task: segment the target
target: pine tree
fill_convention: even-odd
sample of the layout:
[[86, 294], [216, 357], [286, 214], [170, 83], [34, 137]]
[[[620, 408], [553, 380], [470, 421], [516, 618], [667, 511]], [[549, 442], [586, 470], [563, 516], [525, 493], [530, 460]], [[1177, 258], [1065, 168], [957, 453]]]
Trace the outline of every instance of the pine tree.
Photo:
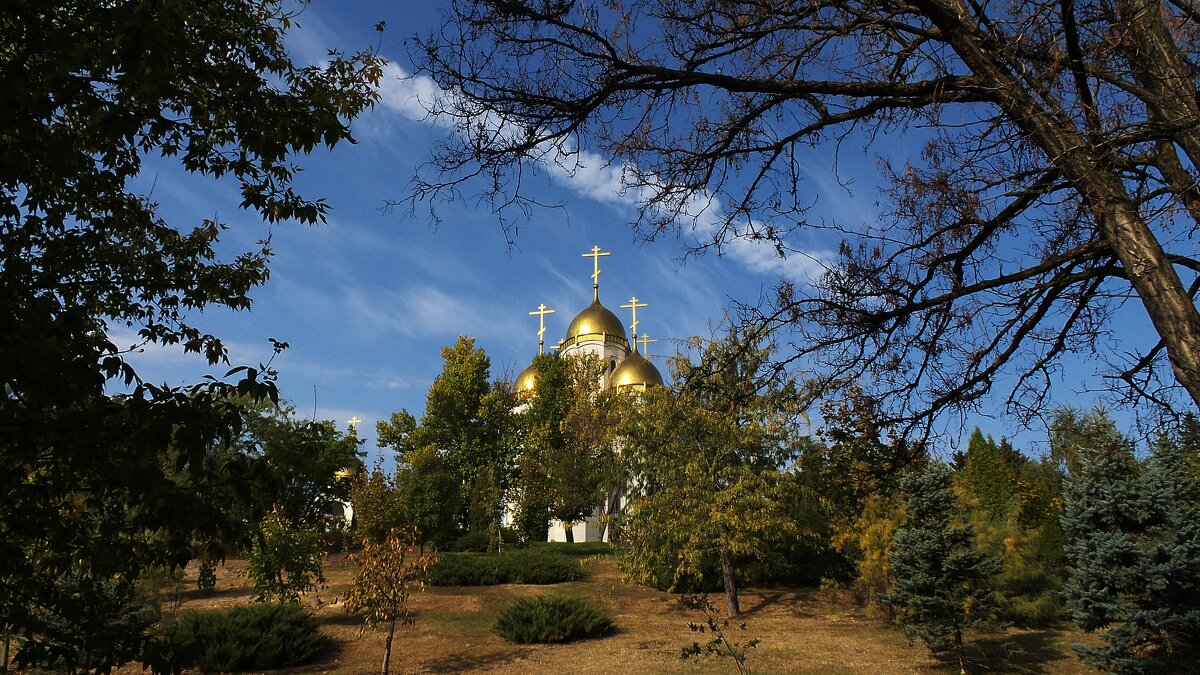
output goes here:
[[952, 489], [952, 471], [947, 465], [935, 461], [904, 479], [901, 488], [906, 497], [907, 525], [896, 532], [890, 561], [895, 580], [894, 590], [885, 601], [896, 608], [909, 638], [920, 637], [934, 653], [953, 650], [965, 671], [963, 650], [964, 634], [967, 629], [995, 626], [993, 599], [986, 582], [1001, 569], [999, 561], [974, 549], [975, 531], [970, 524], [956, 525], [952, 522], [957, 502]]
[[1161, 672], [1195, 667], [1200, 641], [1200, 530], [1199, 487], [1186, 473], [1190, 445], [1171, 438], [1161, 439], [1143, 468], [1134, 458], [1132, 444], [1118, 433], [1110, 420], [1101, 414], [1091, 416], [1084, 427], [1089, 442], [1082, 444], [1076, 473], [1070, 477], [1063, 524], [1068, 539], [1066, 549], [1070, 567], [1064, 594], [1072, 607], [1072, 619], [1087, 632], [1108, 628], [1104, 635], [1105, 647], [1074, 646], [1088, 665], [1119, 673]]

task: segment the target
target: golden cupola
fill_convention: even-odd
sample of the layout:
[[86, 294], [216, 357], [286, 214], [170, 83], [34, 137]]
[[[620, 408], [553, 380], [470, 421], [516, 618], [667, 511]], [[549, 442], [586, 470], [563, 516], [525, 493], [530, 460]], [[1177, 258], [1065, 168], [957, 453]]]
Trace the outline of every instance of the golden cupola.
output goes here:
[[531, 397], [536, 390], [537, 376], [535, 365], [531, 362], [518, 376], [515, 381], [514, 387], [514, 391], [520, 399]]
[[635, 347], [634, 351], [616, 367], [610, 377], [610, 384], [619, 391], [643, 391], [653, 386], [665, 386], [661, 374], [653, 363], [639, 354]]
[[565, 349], [580, 343], [593, 341], [618, 344], [627, 349], [629, 345], [622, 323], [613, 313], [602, 305], [597, 296], [592, 304], [579, 313], [571, 322], [568, 328], [566, 337], [561, 344], [561, 348]]

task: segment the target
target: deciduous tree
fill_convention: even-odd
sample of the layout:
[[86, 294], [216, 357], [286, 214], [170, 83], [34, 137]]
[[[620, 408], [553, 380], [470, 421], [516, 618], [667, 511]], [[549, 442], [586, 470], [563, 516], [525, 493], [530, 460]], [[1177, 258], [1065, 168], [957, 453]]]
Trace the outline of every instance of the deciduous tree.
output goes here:
[[[1099, 351], [1113, 363], [1105, 372], [1123, 395], [1169, 406], [1176, 386], [1193, 408], [1200, 399], [1200, 263], [1186, 243], [1200, 224], [1200, 99], [1196, 96], [1200, 41], [1194, 20], [1200, 9], [1189, 0], [1096, 0], [994, 4], [956, 0], [763, 2], [714, 0], [585, 3], [550, 0], [454, 0], [442, 28], [416, 43], [422, 67], [445, 91], [433, 111], [459, 123], [419, 178], [413, 198], [455, 197], [474, 179], [497, 211], [531, 208], [530, 167], [571, 174], [608, 161], [640, 206], [638, 222], [645, 237], [682, 229], [696, 248], [770, 244], [781, 255], [825, 264], [813, 288], [784, 281], [760, 321], [796, 331], [790, 354], [828, 384], [867, 382], [892, 418], [921, 429], [946, 410], [968, 408], [1002, 381], [1015, 412], [1040, 410], [1064, 355]], [[809, 208], [820, 195], [803, 183], [816, 149], [825, 157], [875, 151], [883, 178], [880, 223], [810, 217]], [[1140, 303], [1154, 331], [1108, 342], [1114, 314], [1132, 300]], [[804, 249], [818, 228], [841, 240], [835, 260]]]
[[417, 553], [416, 544], [405, 538], [403, 531], [393, 531], [381, 541], [365, 541], [362, 551], [352, 557], [357, 565], [353, 585], [346, 597], [347, 610], [360, 614], [370, 626], [387, 625], [387, 632], [382, 669], [383, 675], [389, 674], [394, 635], [397, 624], [407, 625], [412, 623], [408, 602], [412, 592], [423, 587], [421, 579], [434, 558]]
[[[293, 186], [297, 155], [350, 140], [349, 121], [373, 103], [383, 63], [374, 53], [332, 54], [322, 66], [297, 65], [287, 54], [283, 39], [294, 18], [290, 5], [276, 0], [235, 0], [218, 4], [15, 0], [0, 7], [0, 90], [6, 92], [0, 111], [0, 624], [20, 635], [22, 648], [38, 644], [35, 614], [66, 612], [57, 582], [70, 573], [93, 579], [134, 577], [153, 564], [181, 565], [191, 557], [194, 532], [232, 527], [205, 497], [204, 488], [221, 479], [203, 460], [212, 445], [234, 441], [241, 414], [232, 394], [276, 395], [262, 368], [234, 369], [223, 379], [181, 389], [145, 383], [125, 357], [145, 345], [179, 345], [216, 365], [227, 361], [223, 342], [192, 324], [191, 313], [205, 307], [248, 308], [252, 289], [267, 280], [270, 243], [233, 257], [217, 253], [225, 222], [167, 223], [152, 197], [134, 190], [147, 156], [158, 155], [189, 172], [224, 179], [239, 189], [250, 220], [320, 222], [329, 208], [323, 200], [302, 195]], [[118, 328], [137, 337], [117, 339]]]
[[782, 476], [798, 454], [797, 423], [806, 402], [795, 379], [769, 367], [770, 345], [732, 329], [723, 339], [693, 344], [701, 354], [697, 363], [681, 356], [672, 361], [673, 390], [652, 388], [629, 411], [629, 424], [623, 428], [624, 450], [634, 482], [631, 506], [625, 518], [623, 566], [641, 579], [650, 579], [665, 560], [671, 565], [674, 581], [703, 578], [709, 559], [718, 561], [730, 615], [740, 614], [735, 556], [764, 556], [768, 536], [801, 535], [786, 505], [792, 497], [786, 490], [797, 485]]
[[[485, 532], [498, 515], [498, 507], [485, 507], [481, 513], [471, 513], [471, 505], [490, 503], [491, 496], [503, 492], [512, 469], [513, 460], [509, 449], [510, 435], [507, 429], [513, 402], [506, 386], [490, 381], [490, 359], [482, 348], [476, 348], [474, 338], [460, 336], [454, 345], [442, 348], [443, 368], [427, 391], [425, 411], [419, 422], [406, 410], [393, 414], [390, 419], [377, 424], [381, 446], [394, 448], [403, 463], [407, 454], [422, 452], [430, 446], [445, 463], [459, 485], [457, 522]], [[499, 484], [487, 484], [478, 479], [486, 473]]]

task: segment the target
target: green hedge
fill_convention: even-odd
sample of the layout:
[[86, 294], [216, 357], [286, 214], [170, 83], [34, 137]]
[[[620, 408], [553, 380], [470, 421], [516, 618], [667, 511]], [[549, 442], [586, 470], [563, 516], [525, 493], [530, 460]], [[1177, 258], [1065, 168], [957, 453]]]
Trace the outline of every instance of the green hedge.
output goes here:
[[565, 642], [602, 636], [612, 628], [613, 619], [595, 604], [583, 598], [567, 596], [548, 595], [517, 600], [501, 611], [497, 618], [494, 628], [499, 635], [511, 641], [521, 643], [536, 643]]
[[316, 618], [296, 604], [268, 604], [257, 603], [223, 610], [193, 612], [166, 626], [150, 645], [146, 665], [157, 673], [178, 673], [185, 669], [197, 668], [205, 672], [232, 672], [278, 668], [301, 664], [314, 658], [330, 645], [331, 639], [321, 633]]
[[511, 583], [518, 584], [549, 584], [579, 579], [584, 575], [579, 561], [551, 550], [541, 549], [519, 549], [504, 551], [499, 554], [445, 553], [428, 571], [426, 581], [433, 586], [473, 586]]
[[566, 556], [579, 558], [603, 555], [611, 555], [614, 550], [612, 545], [605, 542], [588, 542], [574, 543], [552, 542], [541, 542], [529, 545], [529, 549], [551, 552]]

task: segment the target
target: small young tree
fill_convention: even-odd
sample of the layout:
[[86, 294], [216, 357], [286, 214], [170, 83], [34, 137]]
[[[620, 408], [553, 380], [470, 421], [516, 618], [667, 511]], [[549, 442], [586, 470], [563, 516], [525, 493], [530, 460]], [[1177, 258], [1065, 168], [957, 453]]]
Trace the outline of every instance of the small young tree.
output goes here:
[[353, 556], [357, 569], [352, 588], [345, 597], [347, 610], [361, 614], [369, 626], [388, 625], [382, 668], [383, 675], [389, 674], [393, 639], [397, 624], [407, 625], [413, 623], [408, 608], [408, 601], [414, 589], [422, 589], [421, 578], [435, 558], [418, 554], [415, 545], [411, 543], [414, 532], [409, 529], [407, 538], [392, 532], [381, 542], [366, 540], [360, 553]]
[[249, 567], [248, 574], [254, 583], [254, 597], [258, 601], [296, 602], [301, 594], [312, 590], [325, 581], [322, 570], [323, 540], [321, 534], [315, 527], [289, 519], [280, 509], [276, 508], [262, 521], [260, 534], [248, 554]]
[[896, 531], [890, 559], [895, 581], [894, 590], [885, 600], [896, 608], [909, 638], [920, 637], [934, 653], [953, 650], [961, 668], [965, 670], [963, 647], [965, 630], [995, 625], [992, 597], [987, 585], [989, 578], [1001, 570], [999, 561], [974, 549], [974, 527], [952, 524], [957, 501], [952, 489], [952, 473], [948, 465], [933, 460], [921, 470], [906, 477], [900, 485], [906, 497], [907, 525]]

